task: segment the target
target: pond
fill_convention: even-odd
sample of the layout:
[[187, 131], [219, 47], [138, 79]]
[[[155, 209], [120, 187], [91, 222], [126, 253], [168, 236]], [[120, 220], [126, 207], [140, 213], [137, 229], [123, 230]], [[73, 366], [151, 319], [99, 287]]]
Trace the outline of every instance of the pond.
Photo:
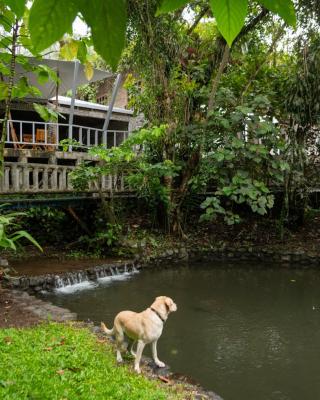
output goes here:
[[71, 292], [55, 292], [45, 296], [54, 303], [78, 313], [79, 318], [92, 320], [96, 322], [105, 321], [108, 327], [113, 326], [113, 319], [117, 312], [126, 309], [141, 311], [151, 304], [156, 295], [167, 295], [173, 298], [178, 306], [178, 311], [170, 316], [158, 344], [159, 358], [170, 365], [173, 371], [188, 374], [208, 389], [212, 389], [226, 400], [314, 400], [320, 398], [319, 360], [320, 354], [320, 272], [313, 270], [290, 270], [282, 268], [267, 268], [260, 265], [243, 266], [219, 265], [215, 263], [160, 270], [147, 270], [123, 280], [114, 281], [102, 279], [97, 286]]

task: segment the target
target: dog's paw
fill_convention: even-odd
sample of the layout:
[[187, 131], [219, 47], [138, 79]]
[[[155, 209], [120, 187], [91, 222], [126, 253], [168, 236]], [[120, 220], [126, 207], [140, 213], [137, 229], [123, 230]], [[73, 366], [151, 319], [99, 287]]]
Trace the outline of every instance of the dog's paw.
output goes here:
[[157, 361], [156, 363], [157, 367], [162, 368], [166, 367], [165, 366], [165, 363], [164, 363], [161, 361]]
[[137, 374], [140, 374], [141, 373], [141, 369], [139, 367], [135, 367], [134, 369]]

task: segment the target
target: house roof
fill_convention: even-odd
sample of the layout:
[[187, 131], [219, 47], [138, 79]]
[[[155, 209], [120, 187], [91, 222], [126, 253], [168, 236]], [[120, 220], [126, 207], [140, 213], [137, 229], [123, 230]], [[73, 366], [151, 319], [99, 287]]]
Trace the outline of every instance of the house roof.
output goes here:
[[[62, 95], [72, 88], [74, 72], [74, 63], [75, 62], [49, 59], [38, 59], [30, 56], [29, 62], [34, 65], [46, 65], [55, 71], [58, 75], [61, 81], [58, 86], [58, 94]], [[38, 82], [36, 74], [31, 71], [26, 71], [21, 64], [16, 64], [16, 81], [22, 76], [27, 77], [30, 84], [37, 87], [42, 93], [42, 98], [49, 99], [57, 94], [57, 83], [49, 79], [46, 83], [42, 85]], [[79, 86], [90, 82], [94, 82], [113, 76], [111, 72], [94, 69], [94, 73], [92, 79], [88, 81], [84, 72], [84, 66], [80, 63], [76, 85]]]
[[[97, 111], [107, 112], [109, 108], [109, 106], [90, 102], [76, 99], [75, 102], [75, 107], [93, 110], [99, 110]], [[70, 106], [71, 104], [71, 97], [61, 96], [59, 94], [58, 99], [58, 103], [59, 105], [63, 105]], [[114, 107], [113, 107], [112, 112], [115, 113], [127, 114], [132, 115], [134, 111], [122, 108]], [[54, 101], [57, 99], [53, 97], [49, 100]]]

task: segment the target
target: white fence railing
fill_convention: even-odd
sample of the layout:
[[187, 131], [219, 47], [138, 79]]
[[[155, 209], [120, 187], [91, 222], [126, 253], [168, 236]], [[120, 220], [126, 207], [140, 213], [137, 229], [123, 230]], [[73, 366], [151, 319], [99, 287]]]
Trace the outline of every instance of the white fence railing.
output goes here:
[[[2, 177], [0, 175], [0, 194], [37, 193], [61, 193], [74, 192], [69, 174], [74, 170], [74, 166], [47, 165], [43, 164], [11, 162], [5, 162], [4, 173]], [[125, 190], [124, 185], [124, 180], [122, 176], [103, 176], [99, 181], [91, 182], [87, 192], [120, 192]]]
[[63, 139], [69, 139], [73, 142], [77, 142], [77, 145], [67, 147], [69, 151], [80, 149], [86, 150], [90, 147], [101, 145], [108, 147], [117, 146], [128, 137], [129, 132], [122, 130], [112, 130], [104, 131], [101, 129], [76, 125], [71, 125], [59, 123], [16, 120], [7, 120], [6, 144], [16, 148], [29, 148], [53, 151], [61, 147], [60, 142]]

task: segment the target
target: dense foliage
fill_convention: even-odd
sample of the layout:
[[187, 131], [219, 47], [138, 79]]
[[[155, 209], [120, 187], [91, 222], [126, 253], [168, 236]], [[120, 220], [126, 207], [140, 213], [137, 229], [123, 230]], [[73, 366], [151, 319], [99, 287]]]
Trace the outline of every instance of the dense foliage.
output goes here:
[[[111, 2], [96, 0], [90, 3], [83, 1], [70, 1], [67, 8], [62, 1], [34, 0], [27, 11], [24, 1], [1, 1], [2, 11], [10, 16], [8, 32], [10, 52], [2, 51], [8, 58], [7, 64], [3, 62], [3, 83], [8, 89], [4, 97], [7, 106], [6, 121], [15, 92], [13, 76], [14, 64], [21, 61], [14, 52], [20, 42], [29, 52], [37, 55], [60, 39], [60, 56], [69, 60], [77, 58], [85, 65], [88, 78], [92, 75], [92, 64], [98, 62], [93, 49], [103, 57], [105, 63], [127, 75], [126, 84], [130, 100], [129, 105], [138, 113], [143, 113], [147, 122], [146, 127], [133, 135], [117, 149], [96, 148], [91, 152], [102, 160], [100, 165], [83, 164], [73, 174], [74, 187], [79, 190], [109, 174], [125, 178], [126, 185], [146, 201], [154, 220], [168, 231], [183, 235], [190, 202], [199, 193], [208, 194], [206, 200], [197, 205], [202, 211], [201, 221], [210, 221], [221, 217], [228, 225], [240, 222], [243, 210], [266, 216], [274, 204], [276, 191], [284, 192], [280, 219], [282, 225], [288, 222], [295, 204], [303, 213], [307, 204], [309, 175], [307, 154], [310, 146], [318, 150], [314, 140], [314, 128], [318, 121], [318, 27], [319, 5], [315, 0], [257, 1], [156, 0], [139, 1], [135, 0], [122, 1], [116, 6]], [[110, 200], [102, 199], [104, 214], [109, 225], [100, 236], [112, 242], [118, 231], [112, 195]], [[86, 37], [72, 37], [71, 26], [76, 17], [80, 17], [89, 27]], [[94, 85], [80, 89], [82, 98], [94, 99]], [[39, 79], [54, 79], [49, 70], [39, 70]], [[44, 110], [38, 111], [45, 117], [55, 118]], [[295, 35], [289, 26], [300, 28]], [[293, 38], [289, 46], [288, 37]]]

